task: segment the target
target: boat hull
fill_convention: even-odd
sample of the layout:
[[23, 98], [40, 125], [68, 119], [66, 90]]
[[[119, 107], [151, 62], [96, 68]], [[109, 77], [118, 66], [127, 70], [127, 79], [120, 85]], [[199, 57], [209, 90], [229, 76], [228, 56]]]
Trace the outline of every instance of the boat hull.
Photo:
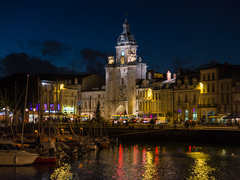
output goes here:
[[35, 159], [34, 164], [42, 164], [46, 163], [47, 164], [52, 163], [56, 163], [57, 162], [57, 158], [55, 157], [51, 157], [39, 156]]
[[23, 151], [19, 151], [15, 150], [11, 151], [7, 150], [2, 150], [4, 151], [0, 151], [0, 165], [28, 165], [33, 164], [38, 155], [39, 154], [30, 153]]

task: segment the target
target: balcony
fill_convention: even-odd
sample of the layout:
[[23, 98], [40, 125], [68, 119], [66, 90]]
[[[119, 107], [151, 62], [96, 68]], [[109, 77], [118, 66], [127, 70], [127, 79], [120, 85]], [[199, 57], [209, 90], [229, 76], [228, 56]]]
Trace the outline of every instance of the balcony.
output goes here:
[[218, 104], [198, 104], [198, 107], [215, 107], [216, 109], [217, 105]]

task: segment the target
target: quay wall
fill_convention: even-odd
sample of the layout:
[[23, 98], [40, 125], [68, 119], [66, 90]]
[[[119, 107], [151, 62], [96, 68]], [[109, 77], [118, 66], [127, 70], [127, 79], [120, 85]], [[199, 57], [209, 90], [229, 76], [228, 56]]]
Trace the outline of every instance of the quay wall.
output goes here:
[[[117, 138], [121, 141], [147, 141], [152, 142], [150, 141], [159, 142], [190, 142], [199, 143], [218, 144], [229, 145], [240, 146], [240, 130], [236, 129], [237, 130], [226, 130], [228, 129], [223, 130], [217, 129], [213, 130], [185, 129], [186, 128], [180, 129], [166, 129], [165, 127], [162, 129], [144, 129], [116, 127], [106, 127], [100, 130], [95, 129], [90, 131], [87, 126], [81, 129], [76, 127], [75, 126], [74, 131], [77, 134], [86, 135], [90, 134], [92, 136], [96, 135], [96, 133], [102, 132], [103, 135], [107, 135], [112, 138]], [[6, 128], [0, 127], [0, 131], [5, 133], [12, 134], [11, 128]], [[30, 126], [26, 126], [25, 131], [27, 133], [31, 133], [34, 129]], [[61, 127], [66, 131], [70, 131], [69, 127]], [[48, 134], [48, 128], [45, 128], [45, 133]], [[19, 128], [18, 133], [21, 133], [21, 128]], [[54, 129], [51, 129], [51, 132], [54, 133]], [[14, 132], [16, 128], [12, 128]]]
[[215, 130], [195, 130], [177, 129], [173, 129], [171, 130], [153, 130], [134, 132], [124, 133], [122, 134], [118, 134], [117, 131], [113, 131], [110, 133], [110, 137], [116, 137], [122, 141], [134, 141], [165, 142], [188, 142], [201, 143], [225, 145], [229, 145], [240, 146], [240, 131]]

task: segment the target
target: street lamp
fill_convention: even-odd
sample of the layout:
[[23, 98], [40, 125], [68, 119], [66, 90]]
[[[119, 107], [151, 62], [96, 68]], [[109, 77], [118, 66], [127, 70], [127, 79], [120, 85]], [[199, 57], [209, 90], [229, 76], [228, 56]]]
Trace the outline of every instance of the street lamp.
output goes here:
[[80, 135], [82, 131], [82, 136], [83, 134], [83, 128], [81, 128], [79, 129], [81, 130]]
[[30, 120], [26, 117], [28, 117], [28, 108], [25, 109], [26, 113], [26, 114], [23, 120], [26, 118], [28, 120]]
[[37, 134], [37, 138], [38, 136], [38, 131], [36, 130], [35, 131]]

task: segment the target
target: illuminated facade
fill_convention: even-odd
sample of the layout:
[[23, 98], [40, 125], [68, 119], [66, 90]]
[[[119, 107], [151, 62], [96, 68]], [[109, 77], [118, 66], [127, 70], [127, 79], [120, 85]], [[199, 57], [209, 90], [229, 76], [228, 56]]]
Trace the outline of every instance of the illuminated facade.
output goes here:
[[177, 78], [173, 91], [173, 105], [173, 119], [178, 121], [179, 122], [190, 120], [198, 121], [200, 118], [199, 98], [200, 96], [200, 84], [199, 86], [200, 75], [198, 72], [197, 74], [179, 75]]
[[[138, 115], [145, 114], [161, 114], [165, 116], [166, 116], [166, 114], [171, 112], [172, 114], [173, 108], [173, 86], [175, 82], [176, 76], [176, 75], [171, 76], [171, 72], [170, 74], [169, 70], [166, 74], [166, 78], [164, 74], [163, 74], [152, 72], [148, 72], [146, 80], [142, 81], [142, 83], [138, 85], [138, 107], [139, 107], [138, 111]], [[172, 117], [169, 119], [167, 120], [172, 120]]]
[[[113, 115], [134, 115], [138, 117], [143, 114], [149, 114], [153, 113], [168, 116], [170, 121], [177, 120], [178, 122], [189, 120], [199, 121], [204, 119], [208, 123], [214, 122], [215, 118], [240, 113], [240, 70], [239, 66], [232, 66], [225, 64], [216, 65], [210, 68], [205, 68], [196, 73], [190, 74], [172, 75], [169, 71], [165, 74], [158, 73], [153, 71], [148, 72], [146, 63], [142, 63], [142, 59], [137, 57], [137, 44], [134, 37], [129, 30], [129, 25], [126, 19], [123, 25], [123, 31], [117, 40], [116, 51], [116, 57], [112, 56], [108, 56], [108, 63], [105, 68], [106, 77], [105, 81], [95, 75], [90, 75], [79, 78], [59, 78], [59, 80], [45, 82], [42, 85], [41, 107], [45, 114], [45, 117], [53, 116], [57, 113], [70, 115], [72, 114], [88, 118], [93, 118], [99, 101], [101, 114], [105, 119], [111, 119]], [[61, 88], [60, 84], [64, 84], [64, 88]]]
[[82, 91], [80, 97], [82, 103], [81, 104], [81, 116], [85, 118], [85, 119], [90, 118], [92, 118], [94, 115], [95, 117], [98, 101], [100, 106], [99, 107], [101, 112], [101, 116], [105, 117], [105, 90], [104, 88], [100, 89], [99, 88], [95, 88], [90, 91]]
[[[39, 84], [40, 94], [40, 104], [39, 108], [37, 107], [35, 115], [39, 114], [38, 113], [38, 109], [44, 119], [48, 119], [49, 117], [54, 119], [60, 117], [78, 117], [82, 115], [89, 114], [89, 109], [84, 108], [84, 104], [86, 103], [86, 99], [80, 97], [85, 97], [80, 93], [90, 90], [95, 90], [94, 87], [101, 87], [104, 83], [104, 79], [96, 75], [92, 74], [85, 75], [76, 76], [72, 75], [45, 75], [45, 78], [41, 77]], [[37, 104], [34, 106], [37, 106], [38, 102]]]
[[125, 24], [124, 22], [123, 27], [123, 32], [119, 37], [117, 41], [116, 50], [116, 59], [112, 56], [108, 56], [108, 63], [106, 66], [106, 81], [105, 112], [105, 118], [110, 118], [114, 115], [128, 114], [132, 114], [136, 115], [138, 106], [137, 105], [137, 98], [136, 100], [137, 95], [136, 84], [137, 80], [141, 80], [146, 79], [147, 68], [146, 64], [141, 62], [141, 58], [137, 58], [137, 44], [134, 37], [129, 30], [129, 25], [126, 18]]
[[201, 108], [201, 116], [206, 122], [210, 123], [215, 122], [215, 118], [221, 118], [228, 115], [234, 115], [239, 114], [240, 110], [239, 98], [240, 88], [239, 84], [240, 78], [240, 66], [236, 65], [230, 65], [226, 63], [224, 64], [218, 64], [214, 66], [200, 70], [201, 76], [202, 91], [201, 91], [199, 108]]

